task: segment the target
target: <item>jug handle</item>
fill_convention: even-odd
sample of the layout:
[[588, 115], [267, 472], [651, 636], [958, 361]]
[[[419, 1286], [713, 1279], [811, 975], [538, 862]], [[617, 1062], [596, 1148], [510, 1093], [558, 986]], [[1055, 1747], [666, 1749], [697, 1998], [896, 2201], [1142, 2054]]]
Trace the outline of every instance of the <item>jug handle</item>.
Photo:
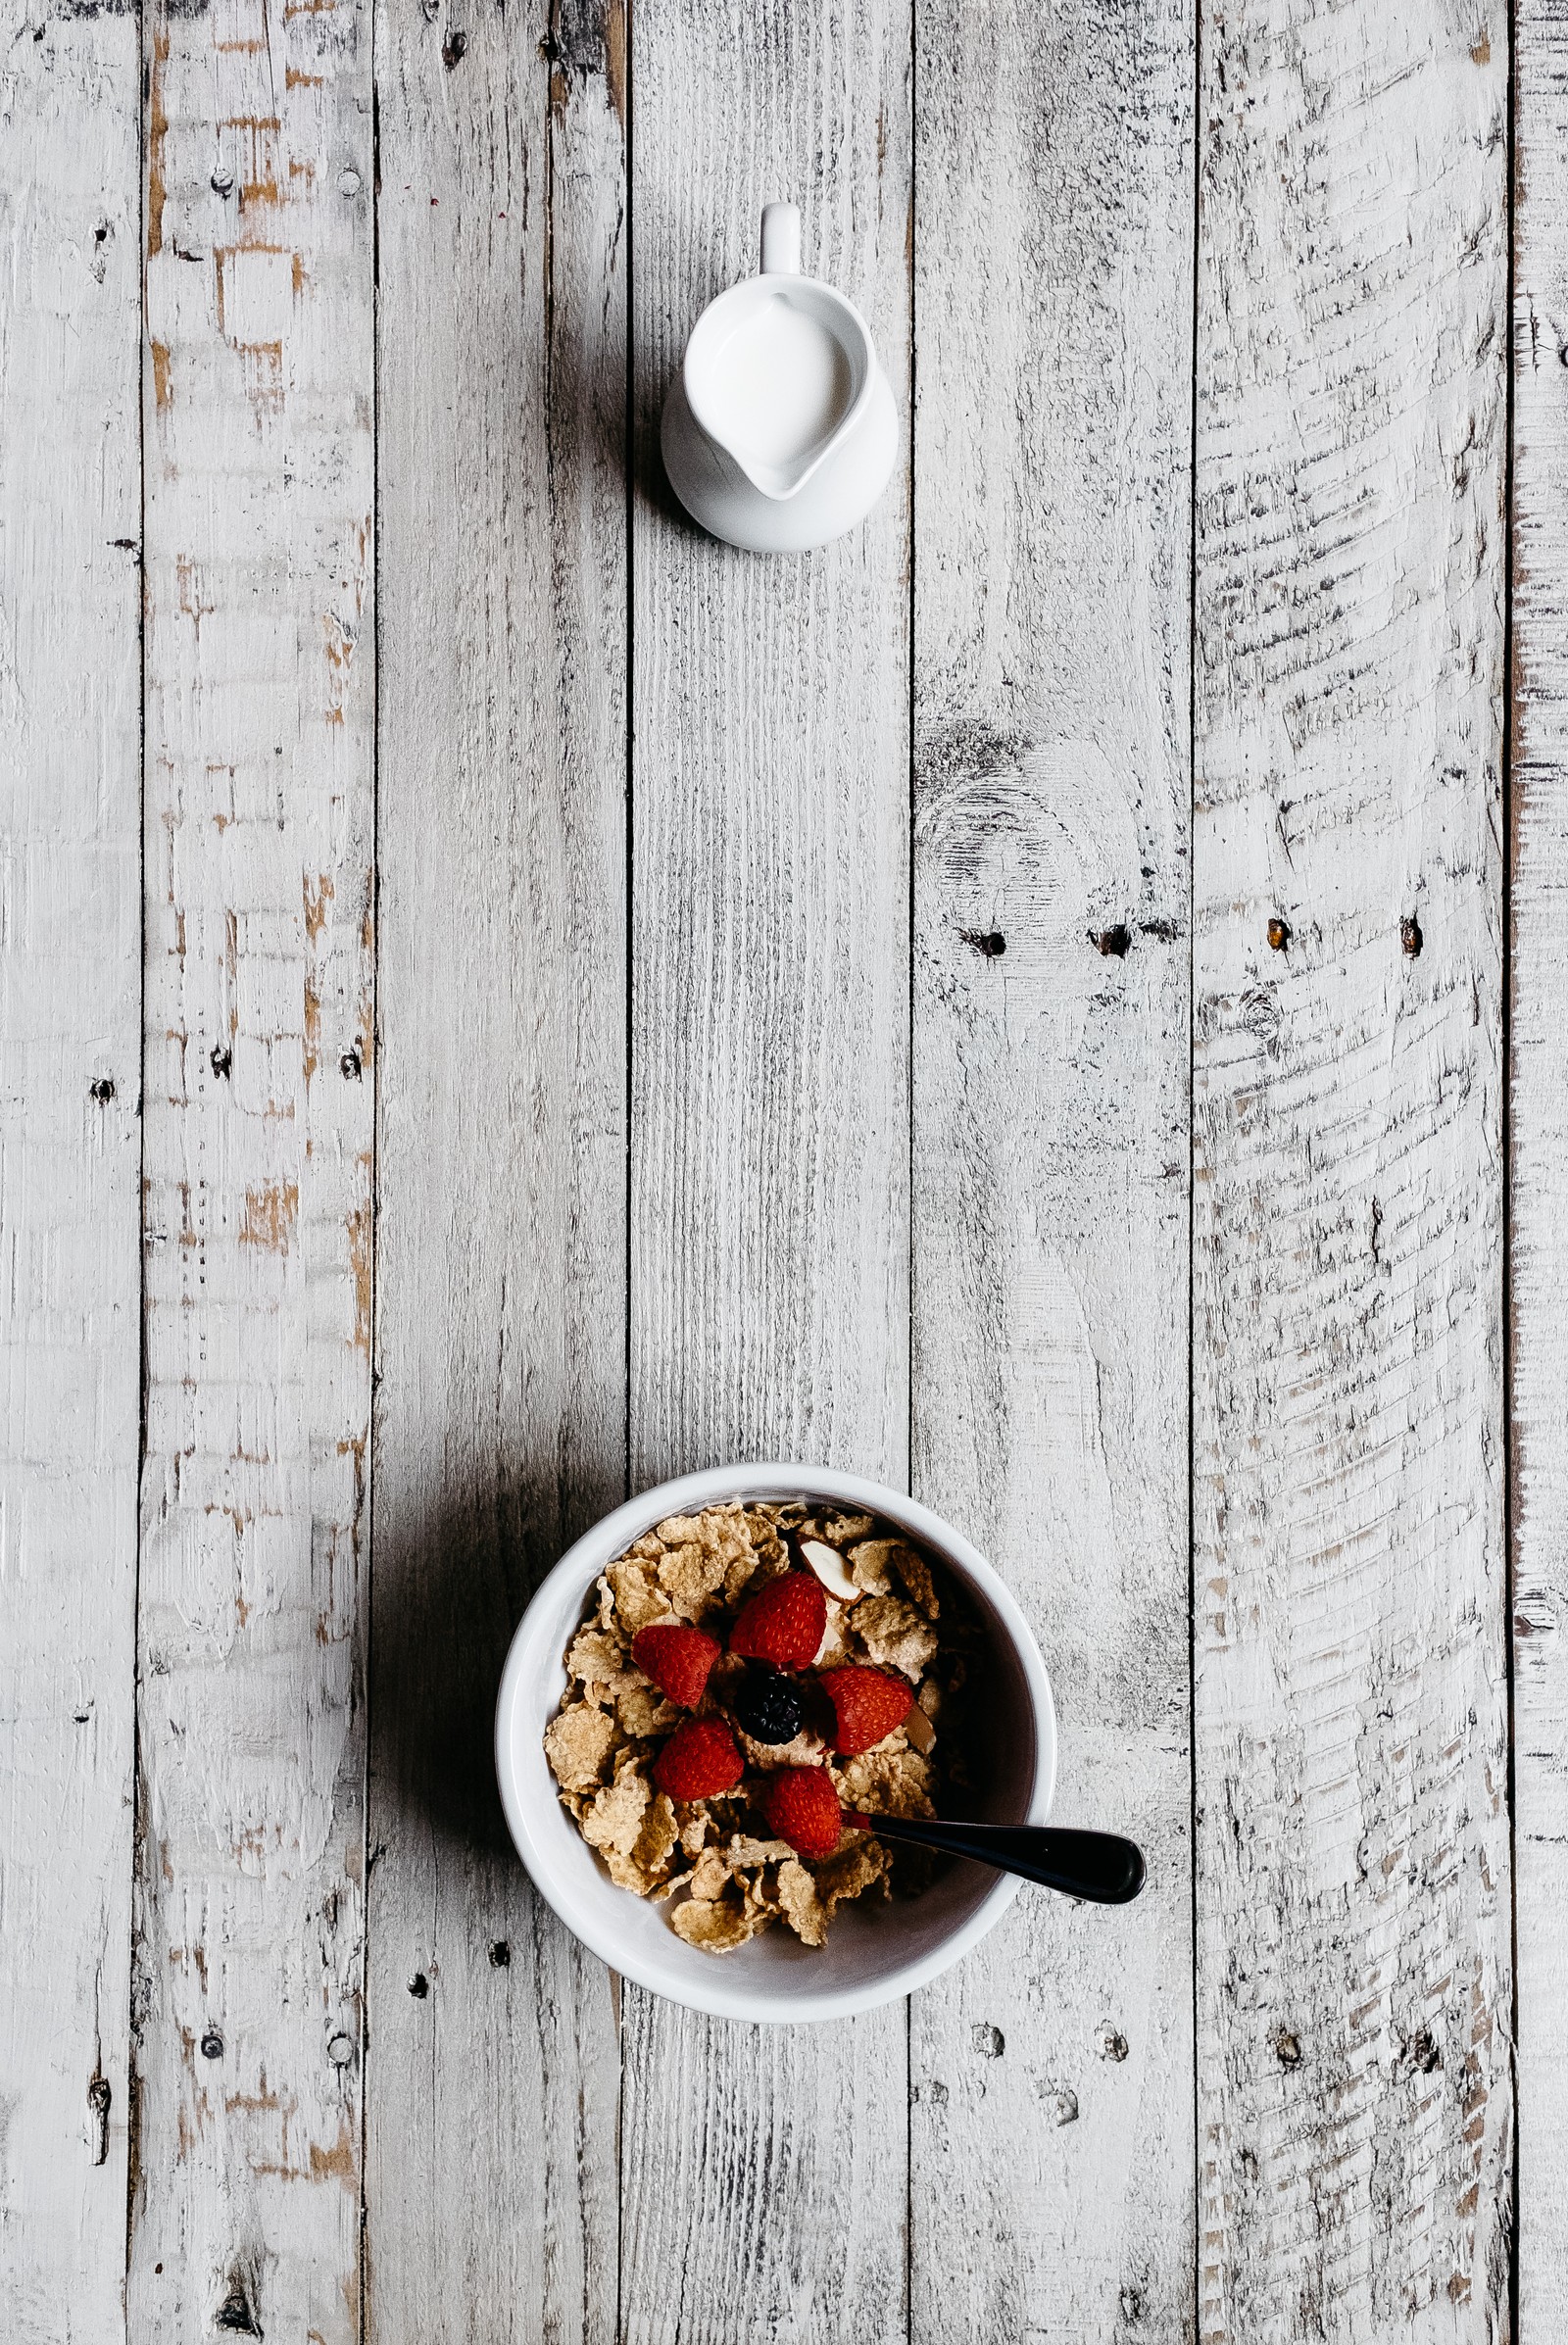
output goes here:
[[801, 268], [801, 216], [797, 206], [787, 202], [772, 202], [764, 205], [761, 217], [760, 268], [762, 273], [799, 274]]

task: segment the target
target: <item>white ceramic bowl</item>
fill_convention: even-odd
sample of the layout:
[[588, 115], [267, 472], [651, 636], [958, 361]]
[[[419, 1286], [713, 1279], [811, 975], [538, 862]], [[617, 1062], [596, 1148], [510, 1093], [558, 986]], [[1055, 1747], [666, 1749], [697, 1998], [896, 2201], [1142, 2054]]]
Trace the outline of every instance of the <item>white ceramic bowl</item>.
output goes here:
[[909, 1992], [956, 1961], [998, 1921], [1021, 1883], [969, 1861], [956, 1861], [917, 1898], [841, 1906], [824, 1948], [807, 1949], [781, 1925], [723, 1957], [689, 1947], [669, 1928], [668, 1909], [616, 1887], [560, 1803], [541, 1740], [565, 1685], [564, 1656], [594, 1583], [606, 1565], [662, 1519], [726, 1500], [827, 1500], [877, 1513], [931, 1549], [969, 1594], [992, 1642], [990, 1788], [980, 1810], [985, 1821], [1041, 1823], [1049, 1814], [1055, 1771], [1054, 1711], [1047, 1673], [1030, 1628], [1003, 1582], [972, 1546], [932, 1512], [898, 1492], [850, 1475], [781, 1463], [715, 1469], [675, 1479], [618, 1507], [575, 1543], [541, 1586], [517, 1629], [503, 1675], [497, 1707], [496, 1747], [500, 1790], [512, 1836], [540, 1892], [577, 1935], [612, 1967], [651, 1990], [707, 2013], [756, 2022], [790, 2023], [844, 2017]]

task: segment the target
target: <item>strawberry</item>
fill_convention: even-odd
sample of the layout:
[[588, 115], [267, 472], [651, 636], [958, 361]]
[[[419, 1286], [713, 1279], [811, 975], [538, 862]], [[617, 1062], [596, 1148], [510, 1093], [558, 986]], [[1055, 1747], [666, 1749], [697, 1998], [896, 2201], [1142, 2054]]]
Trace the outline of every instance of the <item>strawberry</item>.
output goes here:
[[835, 1849], [842, 1830], [842, 1808], [831, 1779], [823, 1768], [781, 1769], [769, 1775], [761, 1800], [771, 1832], [789, 1842], [802, 1856], [820, 1860]]
[[908, 1682], [867, 1667], [848, 1666], [823, 1672], [817, 1682], [832, 1703], [836, 1722], [832, 1747], [845, 1756], [865, 1752], [893, 1733], [910, 1711], [911, 1693]]
[[662, 1623], [644, 1628], [633, 1637], [632, 1656], [636, 1665], [671, 1702], [682, 1708], [696, 1708], [702, 1700], [710, 1673], [722, 1648], [713, 1638], [694, 1627], [677, 1623]]
[[730, 1651], [782, 1668], [806, 1668], [815, 1658], [826, 1627], [826, 1598], [821, 1585], [810, 1572], [791, 1571], [769, 1581], [743, 1605], [729, 1636]]
[[676, 1800], [697, 1800], [732, 1790], [744, 1772], [741, 1754], [729, 1728], [717, 1719], [686, 1719], [676, 1728], [659, 1753], [651, 1772], [658, 1787]]

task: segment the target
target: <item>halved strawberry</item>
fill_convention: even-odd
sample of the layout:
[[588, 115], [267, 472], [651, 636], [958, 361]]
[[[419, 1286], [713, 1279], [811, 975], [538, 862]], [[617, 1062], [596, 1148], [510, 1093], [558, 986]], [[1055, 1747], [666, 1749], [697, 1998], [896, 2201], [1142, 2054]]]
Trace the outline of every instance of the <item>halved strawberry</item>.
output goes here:
[[835, 1849], [842, 1831], [842, 1809], [832, 1781], [824, 1768], [781, 1769], [769, 1775], [761, 1801], [771, 1831], [807, 1858], [824, 1858]]
[[909, 1682], [864, 1666], [847, 1666], [823, 1672], [817, 1682], [832, 1703], [835, 1717], [833, 1747], [843, 1755], [856, 1755], [871, 1748], [892, 1734], [908, 1715], [912, 1699]]
[[741, 1779], [745, 1765], [731, 1731], [721, 1720], [710, 1719], [686, 1719], [675, 1729], [655, 1759], [652, 1772], [657, 1786], [677, 1800], [695, 1800], [728, 1792]]
[[660, 1623], [642, 1629], [632, 1640], [632, 1657], [637, 1666], [677, 1707], [696, 1708], [702, 1701], [710, 1670], [722, 1651], [716, 1640], [698, 1629], [682, 1623]]
[[810, 1572], [791, 1571], [771, 1580], [747, 1600], [734, 1622], [729, 1640], [731, 1652], [785, 1668], [807, 1668], [816, 1656], [826, 1628], [826, 1598], [821, 1585]]

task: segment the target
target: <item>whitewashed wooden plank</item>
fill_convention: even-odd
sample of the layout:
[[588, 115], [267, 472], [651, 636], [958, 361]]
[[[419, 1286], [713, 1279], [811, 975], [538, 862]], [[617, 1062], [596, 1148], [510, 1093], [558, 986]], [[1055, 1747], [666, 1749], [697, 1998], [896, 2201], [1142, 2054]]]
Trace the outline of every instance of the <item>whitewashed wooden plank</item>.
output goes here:
[[1544, 0], [1524, 0], [1514, 13], [1513, 636], [1511, 777], [1511, 1269], [1514, 1511], [1514, 1831], [1518, 2063], [1518, 2332], [1522, 2345], [1546, 2345], [1568, 2333], [1568, 2219], [1561, 2179], [1568, 2163], [1568, 2020], [1562, 1990], [1564, 1918], [1568, 1911], [1568, 1685], [1563, 1648], [1568, 1623], [1568, 1392], [1560, 1333], [1568, 1316], [1568, 1035], [1562, 963], [1568, 882], [1568, 19]]
[[617, 9], [473, 10], [380, 13], [380, 1014], [385, 1043], [380, 1095], [369, 2098], [367, 2161], [368, 2331], [380, 2345], [611, 2339], [615, 2323], [617, 2032], [611, 1978], [534, 1895], [504, 1832], [490, 1757], [493, 1700], [509, 1637], [534, 1583], [571, 1539], [625, 1492], [625, 751], [626, 672], [624, 38]]
[[1249, 0], [1205, 28], [1202, 49], [1198, 355], [1195, 911], [1195, 1349], [1200, 2333], [1204, 2339], [1490, 2339], [1508, 2330], [1511, 2127], [1501, 1378], [1500, 722], [1503, 678], [1507, 26], [1503, 11], [1424, 0], [1397, 9], [1305, 12], [1281, 0]]
[[1148, 1853], [1149, 1886], [1137, 1907], [1109, 1914], [1026, 1891], [992, 1939], [911, 2004], [911, 2332], [917, 2339], [1189, 2337], [1194, 2251], [1188, 1587], [1188, 1253], [1189, 614], [1194, 11], [1182, 0], [1129, 14], [1077, 4], [1046, 13], [972, 1], [919, 15], [916, 151], [914, 1299], [914, 1488], [992, 1555], [1034, 1619], [1057, 1692], [1060, 1819], [1132, 1831]]
[[[819, 1461], [901, 1481], [906, 1473], [907, 510], [902, 477], [860, 532], [805, 558], [752, 558], [702, 538], [669, 509], [657, 456], [659, 408], [692, 322], [710, 296], [756, 268], [761, 204], [787, 196], [805, 215], [805, 263], [859, 304], [907, 416], [910, 19], [901, 0], [730, 12], [699, 0], [664, 0], [633, 15], [635, 324], [640, 496], [634, 513], [631, 1462], [634, 1487], [685, 1468], [762, 1454]], [[621, 2335], [639, 2345], [904, 2337], [906, 2325], [906, 2061], [904, 2011], [896, 2006], [850, 2025], [782, 2032], [707, 2022], [628, 1988], [623, 2036]]]
[[147, 11], [146, 370], [146, 1445], [142, 1499], [138, 1916], [133, 1987], [138, 2094], [128, 2311], [136, 2336], [249, 2333], [333, 2345], [358, 2335], [364, 1827], [363, 1631], [369, 1384], [372, 1097], [372, 132], [368, 10], [357, 0], [217, 0]]
[[40, 12], [10, 3], [0, 10], [0, 2331], [17, 2345], [123, 2335], [140, 1268], [139, 54], [133, 15]]

